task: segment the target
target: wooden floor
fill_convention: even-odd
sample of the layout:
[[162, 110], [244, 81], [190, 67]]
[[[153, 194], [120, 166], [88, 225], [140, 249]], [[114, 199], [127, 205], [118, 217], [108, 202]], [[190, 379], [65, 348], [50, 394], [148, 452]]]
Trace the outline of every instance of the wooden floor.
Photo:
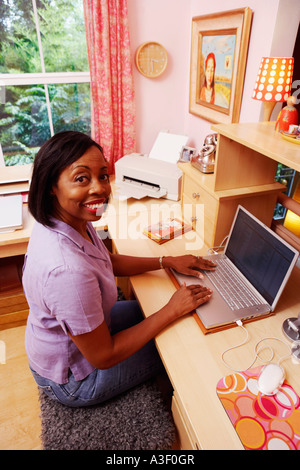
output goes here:
[[25, 326], [0, 331], [0, 346], [5, 345], [5, 364], [0, 363], [0, 450], [37, 450], [41, 449], [39, 407], [37, 387], [29, 369], [24, 344]]

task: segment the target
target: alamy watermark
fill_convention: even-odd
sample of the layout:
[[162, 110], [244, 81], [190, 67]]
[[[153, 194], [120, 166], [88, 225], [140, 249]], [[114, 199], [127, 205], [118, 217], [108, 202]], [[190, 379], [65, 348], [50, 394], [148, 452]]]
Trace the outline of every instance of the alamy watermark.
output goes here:
[[187, 232], [176, 237], [176, 239], [184, 238], [184, 245], [182, 248], [186, 251], [200, 251], [204, 244], [204, 204], [178, 204], [178, 202], [172, 203], [165, 201], [159, 200], [155, 203], [147, 204], [141, 201], [136, 201], [133, 203], [128, 204], [126, 200], [117, 200], [114, 204], [110, 204], [101, 219], [101, 225], [107, 224], [109, 231], [98, 232], [101, 239], [110, 238], [113, 240], [131, 240], [133, 244], [137, 240], [145, 238], [144, 230], [149, 226], [172, 219], [179, 219], [193, 226], [194, 230]]
[[[300, 80], [294, 80], [292, 83], [291, 91], [292, 97], [293, 95], [296, 99], [295, 105], [300, 103]], [[297, 90], [293, 92], [294, 89], [296, 89]]]

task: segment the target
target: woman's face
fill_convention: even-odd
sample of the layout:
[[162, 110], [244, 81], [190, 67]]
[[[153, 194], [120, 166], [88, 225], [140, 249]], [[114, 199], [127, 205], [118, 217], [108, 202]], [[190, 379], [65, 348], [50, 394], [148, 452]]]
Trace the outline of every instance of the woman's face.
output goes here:
[[53, 216], [67, 223], [82, 234], [86, 234], [86, 223], [89, 221], [95, 221], [100, 219], [106, 207], [111, 190], [109, 179], [107, 164], [102, 153], [96, 146], [92, 146], [77, 160], [62, 171], [59, 177], [57, 184], [53, 186], [52, 193], [55, 197], [54, 211]]
[[213, 80], [214, 76], [214, 61], [211, 57], [207, 62], [207, 65], [205, 73], [206, 75], [206, 80], [207, 86], [209, 89], [212, 85]]

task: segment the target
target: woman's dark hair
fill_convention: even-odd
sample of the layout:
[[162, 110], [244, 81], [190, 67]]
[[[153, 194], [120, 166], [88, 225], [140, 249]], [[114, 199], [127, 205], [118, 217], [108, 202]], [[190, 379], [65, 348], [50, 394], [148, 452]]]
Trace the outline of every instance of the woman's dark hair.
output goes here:
[[103, 153], [103, 148], [91, 138], [85, 134], [75, 131], [65, 131], [56, 134], [47, 141], [39, 150], [34, 161], [32, 177], [29, 191], [28, 202], [29, 209], [34, 218], [43, 225], [52, 226], [51, 216], [53, 211], [53, 197], [51, 193], [53, 187], [57, 182], [60, 174], [65, 168], [80, 158], [90, 147], [95, 146]]

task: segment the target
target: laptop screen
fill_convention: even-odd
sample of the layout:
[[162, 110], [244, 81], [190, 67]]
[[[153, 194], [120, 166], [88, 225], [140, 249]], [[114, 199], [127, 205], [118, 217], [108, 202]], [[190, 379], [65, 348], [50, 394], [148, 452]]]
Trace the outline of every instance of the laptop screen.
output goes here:
[[262, 225], [245, 212], [240, 207], [235, 222], [229, 241], [226, 248], [225, 254], [265, 299], [269, 305], [272, 305], [281, 287], [287, 273], [295, 256], [295, 251], [291, 249], [269, 229]]

